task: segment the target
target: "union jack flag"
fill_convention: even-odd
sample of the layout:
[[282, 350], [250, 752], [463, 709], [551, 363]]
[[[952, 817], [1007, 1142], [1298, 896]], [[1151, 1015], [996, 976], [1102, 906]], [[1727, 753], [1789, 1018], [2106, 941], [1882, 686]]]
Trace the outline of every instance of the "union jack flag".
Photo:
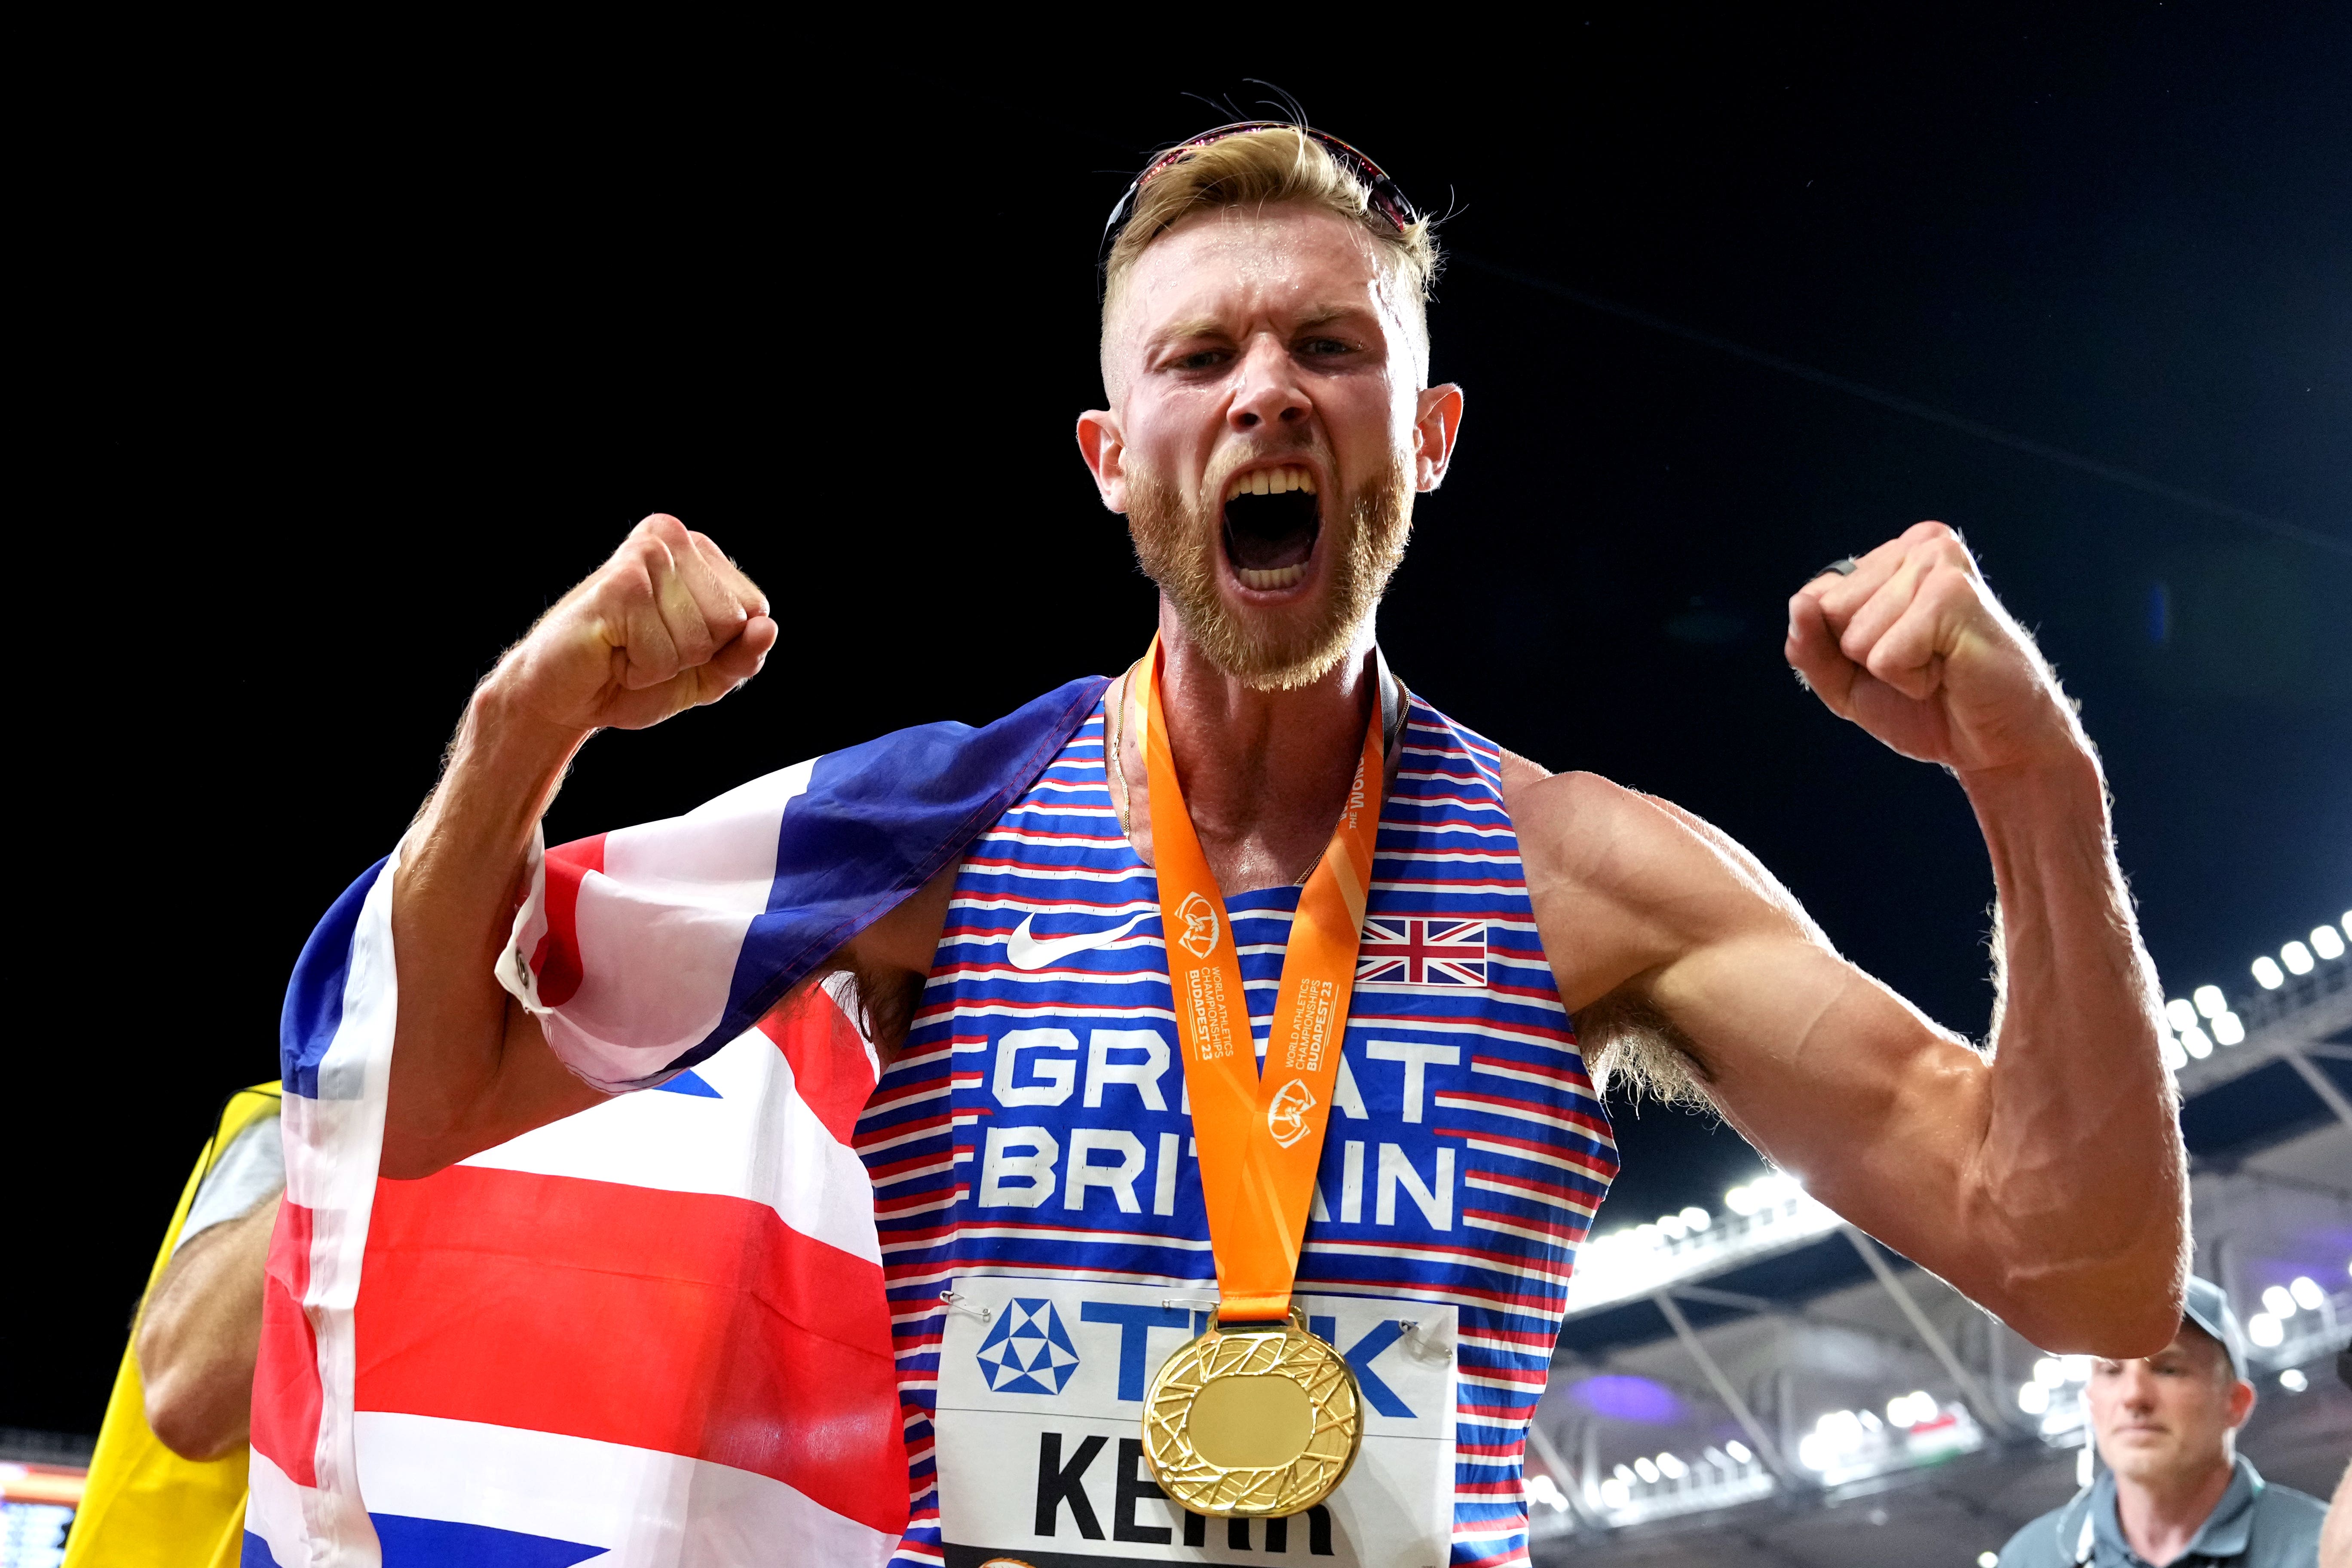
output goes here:
[[1366, 921], [1360, 948], [1357, 984], [1426, 984], [1484, 987], [1486, 984], [1486, 922], [1412, 919]]

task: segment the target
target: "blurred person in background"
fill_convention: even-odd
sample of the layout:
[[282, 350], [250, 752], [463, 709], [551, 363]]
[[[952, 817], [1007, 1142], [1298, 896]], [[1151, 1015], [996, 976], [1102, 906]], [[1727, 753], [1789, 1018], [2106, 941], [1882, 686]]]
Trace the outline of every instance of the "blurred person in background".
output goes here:
[[275, 1080], [232, 1095], [186, 1184], [163, 1241], [113, 1386], [64, 1563], [71, 1568], [225, 1568], [240, 1561], [247, 1482], [247, 1440], [253, 1377], [260, 1335], [265, 1263], [286, 1180], [279, 1123], [280, 1087]]
[[2025, 1525], [2000, 1553], [2000, 1568], [2041, 1568], [2088, 1563], [2096, 1568], [2159, 1568], [2173, 1563], [2249, 1568], [2308, 1568], [2316, 1559], [2324, 1506], [2307, 1494], [2265, 1482], [2251, 1462], [2234, 1452], [2235, 1436], [2256, 1404], [2238, 1324], [2221, 1289], [2204, 1279], [2189, 1279], [2181, 1329], [2170, 1344], [2151, 1357], [2095, 1362], [2086, 1397], [2103, 1473], [2068, 1504]]

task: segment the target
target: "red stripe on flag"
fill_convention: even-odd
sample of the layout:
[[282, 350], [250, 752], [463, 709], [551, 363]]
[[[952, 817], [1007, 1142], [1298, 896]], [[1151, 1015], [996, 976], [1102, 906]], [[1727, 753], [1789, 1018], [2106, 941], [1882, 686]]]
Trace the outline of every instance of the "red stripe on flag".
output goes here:
[[314, 1329], [300, 1305], [307, 1289], [313, 1226], [310, 1208], [283, 1202], [272, 1233], [265, 1270], [261, 1339], [255, 1373], [250, 1426], [252, 1446], [299, 1486], [317, 1488], [315, 1459], [323, 1400]]
[[575, 995], [585, 976], [578, 942], [576, 919], [580, 890], [586, 874], [604, 871], [605, 836], [600, 835], [560, 846], [546, 852], [543, 862], [543, 908], [549, 926], [530, 958], [541, 1005], [561, 1007]]
[[760, 1020], [757, 1027], [781, 1048], [792, 1067], [797, 1093], [839, 1143], [849, 1145], [855, 1136], [856, 1121], [875, 1086], [874, 1068], [861, 1035], [828, 993], [817, 984], [802, 986]]
[[886, 1299], [877, 1267], [792, 1231], [768, 1205], [734, 1198], [457, 1165], [420, 1182], [379, 1182], [357, 1316], [357, 1406], [562, 1434], [692, 1457], [772, 1477], [834, 1511], [895, 1536], [907, 1516], [907, 1475]]

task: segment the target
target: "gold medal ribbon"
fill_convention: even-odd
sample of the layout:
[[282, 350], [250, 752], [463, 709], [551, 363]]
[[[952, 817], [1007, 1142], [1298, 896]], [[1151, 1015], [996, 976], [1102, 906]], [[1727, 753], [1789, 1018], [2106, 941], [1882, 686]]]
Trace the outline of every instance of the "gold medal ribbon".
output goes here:
[[1174, 770], [1160, 693], [1163, 649], [1156, 638], [1144, 662], [1148, 697], [1147, 764], [1151, 832], [1171, 983], [1191, 1098], [1194, 1137], [1220, 1294], [1220, 1323], [1268, 1322], [1286, 1316], [1332, 1101], [1364, 916], [1384, 776], [1381, 721], [1377, 701], [1343, 814], [1299, 900], [1283, 966], [1264, 1070], [1258, 1068], [1240, 967], [1222, 893], [1200, 847]]

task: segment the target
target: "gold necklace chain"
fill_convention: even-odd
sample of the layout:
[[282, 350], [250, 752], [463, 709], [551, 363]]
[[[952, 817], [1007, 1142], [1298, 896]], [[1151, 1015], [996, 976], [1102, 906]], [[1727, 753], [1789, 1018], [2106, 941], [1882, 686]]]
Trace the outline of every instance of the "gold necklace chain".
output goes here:
[[1119, 743], [1120, 732], [1123, 729], [1128, 692], [1133, 672], [1132, 668], [1118, 683], [1119, 700], [1115, 713], [1106, 712], [1109, 771], [1117, 798], [1118, 817], [1123, 836], [1132, 844], [1131, 807], [1128, 785], [1124, 777]]

